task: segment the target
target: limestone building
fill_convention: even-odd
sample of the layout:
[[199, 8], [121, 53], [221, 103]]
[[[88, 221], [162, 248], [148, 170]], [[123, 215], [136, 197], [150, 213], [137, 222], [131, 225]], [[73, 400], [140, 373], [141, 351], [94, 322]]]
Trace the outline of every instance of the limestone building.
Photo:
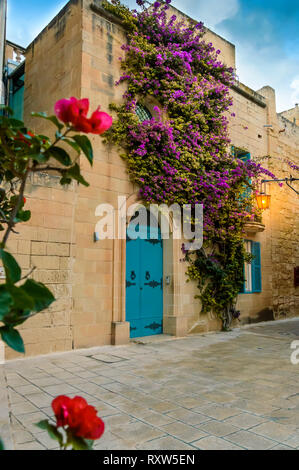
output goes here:
[[[134, 334], [127, 315], [128, 284], [135, 282], [127, 276], [135, 270], [130, 268], [142, 254], [133, 253], [126, 240], [113, 240], [95, 241], [94, 235], [97, 222], [96, 209], [100, 203], [111, 203], [117, 208], [118, 196], [126, 196], [128, 207], [138, 201], [138, 189], [129, 180], [125, 164], [115, 149], [104, 146], [99, 136], [92, 139], [96, 159], [92, 169], [82, 160], [84, 176], [90, 184], [89, 188], [75, 185], [62, 189], [57, 177], [46, 174], [37, 174], [27, 187], [28, 208], [32, 209], [32, 220], [21, 227], [20, 234], [11, 238], [9, 246], [25, 271], [35, 266], [34, 278], [48, 285], [58, 299], [50, 309], [24, 324], [22, 331], [28, 356], [102, 345], [127, 343]], [[52, 130], [47, 123], [31, 118], [31, 111], [46, 111], [53, 114], [53, 105], [59, 99], [72, 96], [89, 98], [93, 109], [100, 105], [106, 112], [110, 102], [120, 102], [125, 88], [113, 85], [120, 75], [119, 57], [125, 55], [120, 46], [126, 42], [125, 30], [118, 19], [105, 12], [99, 0], [71, 0], [30, 45], [26, 51], [12, 43], [7, 44], [8, 59], [15, 63], [7, 76], [11, 105], [19, 107], [19, 99], [24, 91], [24, 119], [27, 125], [40, 133], [48, 133]], [[246, 285], [238, 301], [242, 323], [290, 317], [299, 315], [299, 291], [294, 282], [294, 270], [299, 264], [299, 196], [288, 187], [271, 184], [266, 188], [272, 197], [271, 208], [263, 213], [263, 222], [248, 224], [246, 238], [248, 250], [258, 246], [260, 250], [259, 274], [253, 274], [251, 265], [246, 267]], [[231, 120], [230, 135], [235, 151], [240, 155], [258, 159], [281, 179], [288, 177], [292, 171], [287, 161], [299, 163], [298, 146], [299, 142], [298, 107], [280, 114], [276, 113], [275, 92], [269, 85], [255, 91], [236, 80], [231, 90], [236, 118]], [[195, 284], [186, 282], [186, 266], [180, 262], [182, 241], [170, 239], [162, 242], [158, 257], [162, 281], [160, 285], [161, 323], [155, 331], [156, 318], [153, 314], [152, 325], [144, 325], [143, 336], [157, 332], [178, 336], [221, 329], [221, 322], [212, 315], [201, 315], [199, 301], [194, 298], [197, 289]], [[220, 49], [222, 61], [235, 69], [235, 46], [211, 31], [206, 31], [206, 39]], [[25, 54], [26, 62], [18, 64], [19, 53]], [[15, 356], [7, 349], [7, 359]]]

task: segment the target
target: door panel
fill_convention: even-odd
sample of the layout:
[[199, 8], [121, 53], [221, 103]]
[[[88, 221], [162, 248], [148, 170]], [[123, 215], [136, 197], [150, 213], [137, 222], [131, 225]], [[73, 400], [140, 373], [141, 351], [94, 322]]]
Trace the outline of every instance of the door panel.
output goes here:
[[140, 256], [140, 240], [127, 240], [126, 249], [127, 262], [126, 277], [126, 295], [127, 315], [129, 314], [128, 322], [129, 321], [133, 320], [138, 322], [140, 315], [140, 304], [141, 300], [140, 293], [140, 264], [138, 260]]
[[127, 247], [126, 291], [126, 316], [131, 325], [131, 338], [161, 334], [163, 331], [163, 248], [160, 229], [152, 229], [152, 236], [157, 237], [151, 240], [150, 237], [149, 227], [140, 227], [140, 232], [144, 233], [147, 239], [140, 239], [134, 240], [130, 239], [130, 227], [128, 228]]

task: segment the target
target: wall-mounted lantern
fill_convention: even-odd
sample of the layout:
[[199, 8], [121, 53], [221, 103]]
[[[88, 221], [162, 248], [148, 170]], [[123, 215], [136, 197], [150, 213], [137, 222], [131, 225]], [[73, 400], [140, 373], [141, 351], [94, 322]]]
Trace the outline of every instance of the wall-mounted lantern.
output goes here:
[[[271, 200], [271, 196], [266, 194], [266, 189], [262, 190], [262, 188], [260, 192], [260, 193], [256, 195], [256, 201], [257, 205], [260, 210], [264, 210], [269, 209]], [[288, 187], [298, 194], [299, 194], [299, 193], [291, 184], [295, 181], [299, 181], [299, 178], [293, 178], [291, 175], [290, 178], [280, 179], [262, 180], [261, 183], [266, 188], [266, 183], [279, 182], [285, 182]]]
[[260, 210], [265, 210], [270, 208], [271, 196], [264, 193], [262, 193], [257, 195], [256, 194], [256, 199], [257, 205]]
[[258, 209], [262, 210], [266, 210], [270, 208], [271, 196], [267, 194], [266, 186], [266, 182], [264, 179], [261, 183], [261, 187], [260, 191], [255, 197]]

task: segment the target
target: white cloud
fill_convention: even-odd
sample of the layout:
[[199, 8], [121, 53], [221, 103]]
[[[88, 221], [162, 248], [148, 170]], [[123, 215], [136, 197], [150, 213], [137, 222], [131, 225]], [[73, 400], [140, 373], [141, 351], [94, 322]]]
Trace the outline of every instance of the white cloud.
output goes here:
[[182, 11], [188, 12], [189, 15], [200, 21], [203, 21], [208, 27], [212, 28], [223, 21], [236, 15], [239, 9], [239, 0], [196, 0], [196, 2], [193, 0], [174, 0], [172, 5]]

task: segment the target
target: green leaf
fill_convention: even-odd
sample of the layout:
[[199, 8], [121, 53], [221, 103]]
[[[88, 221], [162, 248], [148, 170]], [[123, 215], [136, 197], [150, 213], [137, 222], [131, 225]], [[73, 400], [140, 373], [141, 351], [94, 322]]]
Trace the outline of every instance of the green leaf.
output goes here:
[[6, 180], [9, 181], [13, 179], [14, 177], [14, 175], [10, 170], [6, 170], [4, 174]]
[[55, 298], [49, 289], [44, 285], [33, 280], [29, 279], [25, 283], [22, 288], [28, 295], [32, 297], [34, 302], [33, 311], [37, 313], [49, 307], [55, 300]]
[[6, 129], [10, 128], [10, 122], [9, 124], [10, 118], [5, 117], [7, 116], [0, 115], [0, 122], [1, 128]]
[[70, 176], [81, 184], [87, 187], [89, 186], [89, 183], [85, 180], [81, 174], [79, 165], [76, 163], [73, 167], [68, 170], [66, 176]]
[[70, 145], [79, 155], [81, 151], [81, 150], [78, 144], [70, 139], [63, 137], [62, 140], [63, 141]]
[[13, 283], [13, 284], [17, 282], [21, 279], [21, 269], [15, 259], [11, 254], [7, 252], [2, 249], [0, 249], [0, 260], [1, 258], [5, 269], [6, 277], [7, 281]]
[[11, 115], [13, 115], [13, 110], [9, 107], [5, 105], [1, 104], [0, 105], [0, 110], [6, 112]]
[[48, 428], [48, 420], [43, 420], [39, 422], [34, 425], [41, 429], [43, 430], [47, 430]]
[[37, 117], [45, 119], [53, 123], [59, 130], [60, 131], [63, 129], [64, 125], [58, 120], [56, 116], [49, 116], [45, 113], [43, 112], [40, 112], [36, 113], [32, 113], [30, 114], [34, 117]]
[[54, 440], [58, 441], [60, 445], [61, 447], [63, 443], [63, 436], [58, 430], [55, 426], [50, 424], [47, 430], [50, 437]]
[[50, 140], [51, 139], [47, 136], [42, 134], [35, 135], [37, 136], [35, 137], [39, 138], [39, 140], [49, 142]]
[[[24, 122], [16, 119], [10, 118], [9, 121], [11, 126], [18, 129], [24, 128]], [[29, 135], [28, 137], [30, 137]]]
[[0, 438], [0, 451], [4, 451], [5, 449], [4, 445], [2, 440]]
[[1, 285], [0, 288], [0, 321], [2, 321], [5, 316], [9, 313], [13, 302], [12, 298], [5, 285]]
[[17, 215], [16, 220], [18, 222], [26, 222], [30, 220], [31, 216], [31, 211], [27, 210], [26, 211], [20, 210]]
[[92, 450], [95, 442], [96, 441], [87, 439], [85, 441], [87, 444], [89, 448], [89, 450]]
[[72, 183], [72, 179], [70, 178], [68, 178], [64, 176], [64, 177], [61, 178], [60, 183], [62, 186], [71, 184]]
[[26, 322], [31, 316], [31, 310], [29, 309], [21, 311], [20, 310], [16, 311], [12, 310], [12, 311], [9, 315], [8, 320], [7, 318], [6, 324], [8, 324], [13, 327], [16, 328]]
[[72, 165], [72, 161], [68, 153], [63, 149], [59, 147], [51, 147], [47, 152], [47, 154], [49, 154], [53, 157], [60, 163], [65, 166], [70, 166]]
[[85, 451], [90, 450], [90, 447], [88, 443], [83, 438], [72, 436], [68, 441], [71, 446], [72, 444], [73, 450], [81, 451]]
[[43, 430], [46, 430], [51, 438], [56, 441], [58, 441], [61, 447], [62, 447], [63, 443], [63, 436], [54, 425], [53, 425], [47, 420], [43, 420], [36, 424], [37, 427]]
[[64, 126], [65, 125], [61, 123], [56, 116], [49, 116], [47, 119], [55, 125], [59, 130], [60, 132], [63, 128]]
[[48, 156], [44, 153], [38, 153], [36, 154], [29, 155], [32, 160], [39, 162], [37, 163], [45, 163], [49, 160], [49, 156]]
[[84, 135], [76, 135], [72, 137], [73, 139], [79, 146], [87, 158], [90, 164], [93, 165], [93, 151], [91, 143], [88, 137]]
[[35, 304], [34, 299], [33, 297], [27, 294], [23, 287], [17, 287], [12, 285], [8, 285], [8, 290], [12, 297], [13, 301], [13, 309], [20, 310], [33, 310]]
[[33, 112], [30, 114], [34, 117], [37, 117], [45, 119], [48, 119], [48, 116], [46, 112]]
[[24, 343], [21, 336], [19, 332], [13, 328], [5, 326], [5, 327], [0, 328], [0, 334], [4, 343], [6, 343], [9, 347], [17, 352], [21, 353], [25, 353], [25, 350]]

